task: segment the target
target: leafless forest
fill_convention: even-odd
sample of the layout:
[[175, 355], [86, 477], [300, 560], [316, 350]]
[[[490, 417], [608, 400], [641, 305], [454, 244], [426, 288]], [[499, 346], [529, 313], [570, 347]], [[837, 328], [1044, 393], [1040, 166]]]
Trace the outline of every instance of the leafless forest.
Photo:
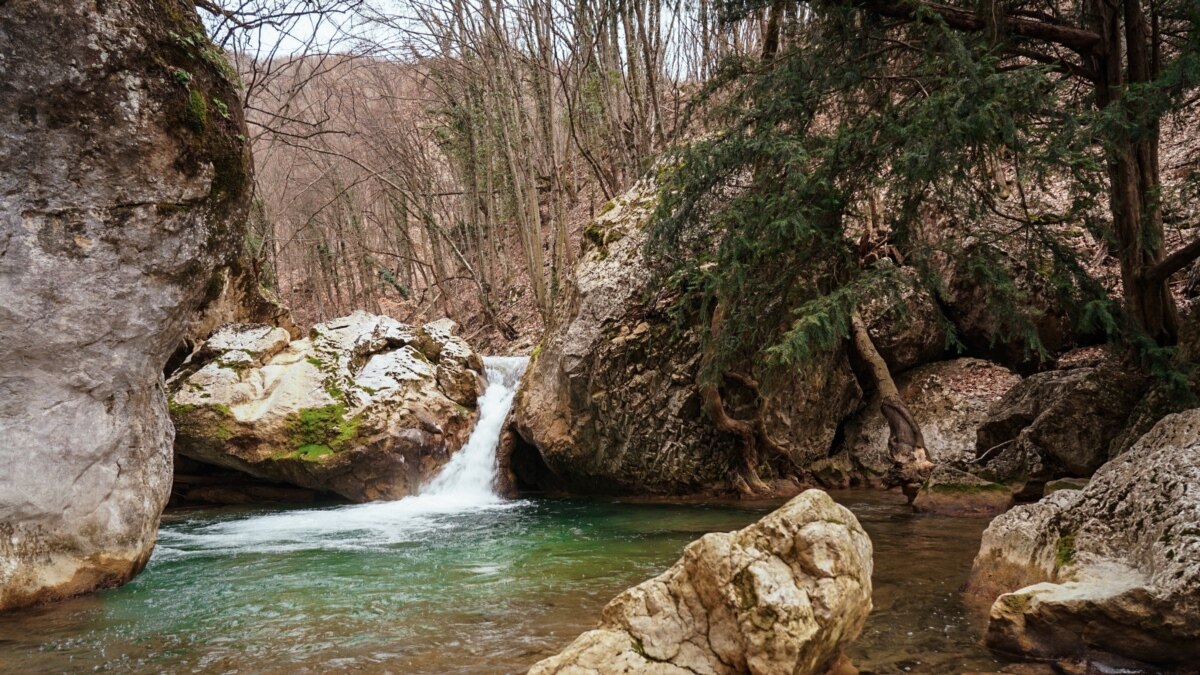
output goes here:
[[264, 286], [277, 292], [304, 325], [364, 308], [411, 321], [450, 315], [472, 339], [496, 351], [527, 349], [544, 327], [578, 245], [582, 224], [631, 181], [678, 132], [687, 102], [724, 55], [762, 50], [763, 36], [777, 30], [783, 5], [734, 23], [719, 24], [706, 0], [563, 2], [553, 0], [404, 2], [247, 0], [236, 7], [202, 5], [219, 45], [235, 56], [244, 86], [258, 182], [249, 251]]

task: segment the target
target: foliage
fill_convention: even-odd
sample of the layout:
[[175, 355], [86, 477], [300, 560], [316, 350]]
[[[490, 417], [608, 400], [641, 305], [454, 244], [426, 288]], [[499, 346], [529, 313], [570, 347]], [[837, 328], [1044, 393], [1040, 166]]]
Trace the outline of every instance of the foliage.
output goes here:
[[[1178, 10], [1173, 26], [1183, 38], [1164, 47], [1164, 64], [1153, 81], [1129, 86], [1115, 103], [1099, 108], [1095, 92], [1058, 59], [1042, 58], [1029, 45], [991, 30], [962, 30], [922, 3], [867, 3], [911, 10], [912, 20], [896, 21], [842, 2], [800, 3], [782, 51], [770, 59], [736, 58], [726, 61], [691, 112], [721, 131], [677, 149], [661, 182], [662, 196], [649, 246], [661, 279], [685, 280], [699, 323], [707, 326], [718, 301], [731, 313], [720, 334], [708, 333], [719, 354], [703, 377], [714, 379], [735, 359], [766, 355], [778, 363], [799, 367], [845, 339], [851, 314], [868, 300], [898, 294], [900, 283], [914, 283], [937, 298], [947, 297], [942, 277], [949, 268], [986, 290], [991, 313], [1002, 320], [1003, 338], [1020, 337], [1032, 356], [1048, 356], [1034, 325], [1047, 297], [1065, 307], [1076, 326], [1134, 346], [1154, 369], [1170, 361], [1171, 350], [1145, 337], [1082, 259], [1074, 233], [1088, 232], [1114, 247], [1119, 242], [1106, 215], [1112, 155], [1132, 138], [1149, 133], [1199, 85], [1196, 11], [1177, 1], [1158, 6], [1165, 13]], [[870, 260], [863, 256], [863, 244], [882, 231], [890, 247]], [[762, 2], [731, 2], [723, 10], [733, 19], [762, 6]], [[896, 261], [915, 269], [915, 275], [894, 275]], [[974, 3], [957, 2], [957, 9], [974, 11]], [[998, 179], [1000, 166], [1013, 180]]]

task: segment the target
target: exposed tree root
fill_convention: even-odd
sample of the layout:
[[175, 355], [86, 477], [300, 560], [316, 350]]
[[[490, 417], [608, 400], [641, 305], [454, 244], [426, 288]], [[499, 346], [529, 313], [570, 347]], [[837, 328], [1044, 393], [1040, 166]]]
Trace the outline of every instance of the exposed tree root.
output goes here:
[[920, 428], [901, 397], [885, 361], [877, 350], [860, 315], [856, 311], [851, 318], [851, 344], [856, 354], [866, 367], [874, 389], [879, 393], [882, 413], [887, 421], [889, 429], [889, 452], [893, 465], [885, 479], [885, 485], [900, 486], [911, 501], [915, 496], [916, 490], [928, 477], [934, 466], [929, 460]]
[[[718, 383], [700, 382], [699, 388], [702, 399], [703, 409], [718, 431], [738, 437], [741, 452], [739, 474], [731, 480], [738, 492], [746, 496], [759, 496], [769, 494], [772, 490], [760, 477], [758, 471], [760, 446], [777, 454], [785, 454], [781, 445], [767, 433], [761, 404], [757, 410], [755, 417], [748, 420], [735, 418], [729, 415]], [[712, 341], [701, 357], [701, 373], [714, 359], [715, 343], [720, 334], [727, 312], [723, 303], [718, 303], [713, 313], [710, 336]], [[743, 385], [755, 395], [756, 401], [762, 401], [761, 390], [756, 380], [742, 373], [726, 371], [721, 378], [733, 380]]]

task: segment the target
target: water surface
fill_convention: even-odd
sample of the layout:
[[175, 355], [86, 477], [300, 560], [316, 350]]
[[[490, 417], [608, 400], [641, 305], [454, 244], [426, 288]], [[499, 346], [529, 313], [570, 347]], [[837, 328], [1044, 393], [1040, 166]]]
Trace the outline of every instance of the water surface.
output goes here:
[[[706, 532], [736, 529], [764, 515], [760, 509], [695, 505], [638, 505], [580, 500], [502, 502], [467, 512], [406, 501], [370, 505], [286, 511], [208, 509], [173, 515], [164, 522], [160, 543], [146, 571], [126, 587], [0, 618], [0, 663], [5, 671], [39, 673], [73, 671], [303, 673], [311, 672], [518, 673], [594, 625], [600, 609], [615, 593], [670, 566], [686, 544]], [[958, 597], [984, 522], [912, 514], [892, 495], [846, 493], [834, 495], [855, 511], [876, 544], [875, 611], [850, 655], [864, 671], [884, 673], [995, 670], [998, 664], [978, 644]]]
[[[686, 544], [708, 532], [738, 529], [765, 515], [769, 505], [632, 504], [593, 500], [503, 500], [492, 491], [496, 440], [526, 361], [520, 358], [488, 358], [489, 387], [480, 400], [481, 418], [467, 443], [419, 495], [395, 502], [303, 509], [200, 509], [166, 515], [158, 545], [145, 572], [123, 588], [0, 617], [0, 671], [17, 673], [106, 672], [135, 673], [516, 673], [567, 645], [577, 634], [594, 626], [602, 608], [614, 594], [670, 567]], [[958, 595], [986, 522], [913, 514], [897, 494], [843, 493], [834, 496], [857, 514], [875, 544], [875, 610], [849, 656], [867, 673], [994, 671], [999, 664], [978, 643]]]

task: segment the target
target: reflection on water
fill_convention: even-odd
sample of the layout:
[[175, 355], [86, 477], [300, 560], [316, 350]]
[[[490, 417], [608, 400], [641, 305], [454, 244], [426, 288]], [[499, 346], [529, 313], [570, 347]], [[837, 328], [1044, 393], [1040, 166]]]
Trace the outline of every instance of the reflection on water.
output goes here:
[[845, 491], [831, 493], [835, 499], [855, 512], [874, 545], [873, 610], [861, 636], [847, 652], [855, 664], [865, 673], [955, 673], [996, 670], [1004, 664], [979, 645], [982, 626], [972, 626], [960, 593], [988, 520], [976, 518], [953, 518], [912, 513], [900, 495]]
[[[293, 511], [201, 510], [173, 516], [164, 522], [159, 547], [145, 573], [121, 589], [0, 617], [0, 671], [29, 673], [93, 670], [116, 672], [313, 672], [484, 673], [518, 672], [557, 650], [596, 622], [600, 608], [617, 592], [662, 570], [676, 559], [684, 545], [706, 532], [736, 529], [762, 516], [764, 511], [731, 506], [618, 504], [583, 500], [509, 502], [485, 505], [466, 511], [431, 496], [424, 500]], [[884, 673], [994, 670], [998, 664], [976, 643], [957, 596], [985, 522], [913, 515], [892, 494], [844, 493], [834, 496], [855, 510], [876, 545], [875, 610], [851, 655], [864, 671]]]

